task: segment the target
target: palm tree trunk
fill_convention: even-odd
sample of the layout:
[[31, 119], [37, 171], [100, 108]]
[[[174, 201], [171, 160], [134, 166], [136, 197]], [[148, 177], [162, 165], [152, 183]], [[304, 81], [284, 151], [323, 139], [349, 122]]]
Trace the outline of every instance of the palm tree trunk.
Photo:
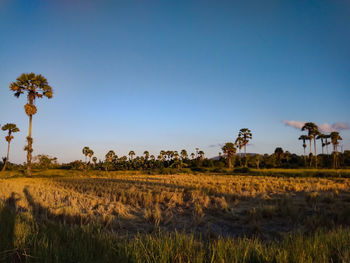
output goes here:
[[[306, 147], [302, 147], [304, 148], [304, 162], [305, 168], [307, 166], [306, 161]], [[306, 146], [306, 145], [305, 144], [305, 146]]]
[[27, 139], [28, 143], [27, 148], [27, 176], [31, 176], [32, 175], [31, 170], [32, 151], [32, 139], [31, 135], [32, 129], [32, 115], [30, 115], [29, 118], [29, 135]]
[[314, 137], [314, 146], [315, 160], [315, 166], [317, 170], [317, 164], [318, 164], [317, 160], [316, 145], [316, 137]]
[[312, 151], [312, 141], [311, 137], [309, 141], [310, 143], [310, 169], [312, 165], [312, 155], [311, 157]]
[[4, 170], [5, 172], [6, 168], [9, 158], [10, 144], [10, 142], [8, 142], [8, 146], [7, 155], [4, 165], [2, 169], [3, 172]]

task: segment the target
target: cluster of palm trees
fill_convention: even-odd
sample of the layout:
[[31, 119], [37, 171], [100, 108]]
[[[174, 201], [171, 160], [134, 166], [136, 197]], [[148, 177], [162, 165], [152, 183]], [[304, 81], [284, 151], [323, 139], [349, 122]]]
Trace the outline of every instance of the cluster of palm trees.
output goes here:
[[[186, 149], [182, 149], [180, 152], [171, 150], [165, 151], [161, 150], [157, 156], [153, 155], [150, 155], [149, 151], [144, 151], [142, 156], [136, 156], [135, 151], [131, 150], [127, 156], [121, 156], [119, 159], [117, 155], [114, 150], [109, 150], [105, 156], [105, 159], [103, 163], [105, 169], [107, 170], [116, 165], [116, 164], [127, 163], [128, 166], [149, 168], [154, 166], [155, 162], [160, 162], [165, 163], [167, 167], [174, 167], [181, 168], [186, 166], [186, 161], [195, 160], [203, 161], [205, 156], [205, 152], [196, 147], [195, 153], [188, 154]], [[85, 167], [88, 167], [92, 160], [95, 167], [96, 167], [97, 159], [94, 155], [94, 151], [87, 146], [82, 149], [82, 152], [85, 157]], [[89, 162], [87, 159], [89, 156]]]
[[[237, 138], [236, 138], [234, 143], [230, 142], [225, 143], [225, 144], [222, 148], [222, 150], [225, 155], [227, 159], [227, 163], [229, 168], [232, 168], [232, 161], [238, 149], [241, 156], [241, 149], [244, 148], [245, 167], [247, 167], [248, 159], [246, 155], [246, 148], [249, 142], [252, 138], [252, 133], [250, 129], [246, 128], [243, 128], [239, 130], [239, 132]], [[242, 167], [241, 159], [240, 157], [240, 164]], [[220, 152], [219, 155], [221, 155]]]
[[[334, 168], [339, 168], [338, 153], [338, 149], [339, 141], [343, 139], [341, 137], [338, 131], [334, 131], [329, 134], [323, 134], [315, 123], [311, 122], [306, 122], [301, 129], [303, 131], [307, 131], [307, 134], [300, 135], [299, 140], [303, 140], [304, 157], [305, 165], [306, 167], [306, 141], [309, 141], [310, 151], [310, 161], [309, 166], [312, 167], [312, 163], [314, 158], [315, 167], [318, 168], [318, 161], [316, 149], [316, 140], [321, 140], [322, 154], [324, 154], [324, 147], [326, 147], [327, 156], [329, 154], [328, 149], [328, 145], [332, 143], [333, 147], [333, 164]], [[312, 152], [312, 142], [314, 145], [314, 157], [313, 159]]]

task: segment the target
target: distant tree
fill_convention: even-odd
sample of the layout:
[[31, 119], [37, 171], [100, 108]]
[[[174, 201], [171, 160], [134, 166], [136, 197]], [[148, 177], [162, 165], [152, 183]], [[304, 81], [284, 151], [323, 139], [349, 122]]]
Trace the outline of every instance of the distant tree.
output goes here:
[[111, 162], [115, 159], [116, 155], [114, 151], [112, 150], [110, 150], [105, 156], [106, 163], [107, 162]]
[[188, 155], [186, 150], [184, 149], [183, 150], [182, 149], [180, 153], [182, 160], [183, 158], [183, 160], [188, 158]]
[[245, 156], [246, 154], [246, 147], [251, 139], [252, 139], [252, 134], [250, 130], [251, 129], [246, 128], [242, 128], [239, 132], [240, 136], [241, 137], [243, 141], [244, 150]]
[[338, 150], [339, 140], [342, 140], [342, 138], [339, 134], [339, 132], [332, 132], [330, 135], [331, 140], [333, 147], [334, 152], [333, 153], [334, 158], [333, 160], [333, 164], [334, 168], [338, 168], [339, 164], [338, 157]]
[[330, 139], [330, 134], [327, 135], [325, 135], [324, 140], [325, 138], [325, 143], [327, 155], [329, 154], [328, 147], [329, 143], [330, 144], [332, 143], [327, 140]]
[[2, 171], [4, 171], [6, 170], [6, 166], [8, 162], [9, 158], [10, 147], [10, 143], [13, 138], [12, 133], [15, 133], [20, 131], [19, 128], [17, 128], [16, 124], [10, 123], [6, 123], [2, 128], [3, 131], [8, 131], [8, 135], [5, 138], [8, 144], [7, 155], [6, 159], [3, 166]]
[[283, 156], [284, 152], [282, 148], [281, 147], [277, 147], [274, 152], [275, 156], [276, 156], [276, 160], [279, 166], [280, 164], [281, 166], [281, 160]]
[[321, 147], [322, 151], [322, 154], [324, 154], [324, 148], [326, 145], [325, 140], [327, 136], [327, 135], [320, 133], [316, 136], [316, 140], [320, 140], [321, 141], [321, 145], [322, 149]]
[[27, 176], [31, 176], [31, 168], [32, 154], [33, 150], [32, 148], [33, 140], [31, 136], [32, 128], [32, 116], [36, 114], [37, 110], [35, 103], [35, 99], [46, 97], [50, 99], [53, 97], [53, 91], [51, 86], [49, 86], [47, 79], [41, 75], [36, 75], [33, 73], [24, 73], [16, 79], [16, 81], [11, 83], [10, 86], [11, 91], [13, 91], [15, 97], [19, 98], [21, 94], [26, 93], [28, 102], [24, 107], [26, 113], [29, 117], [29, 134], [27, 138], [28, 145], [24, 148], [27, 152]]
[[94, 163], [94, 167], [96, 167], [97, 159], [98, 158], [94, 156], [92, 159], [93, 163]]
[[238, 136], [235, 141], [234, 145], [237, 146], [240, 155], [239, 156], [239, 160], [240, 166], [242, 166], [241, 149], [242, 149], [244, 145], [242, 135], [241, 137], [241, 133], [239, 133]]
[[304, 158], [304, 163], [306, 167], [306, 151], [305, 153], [306, 149], [307, 144], [306, 146], [306, 140], [309, 140], [309, 136], [305, 135], [301, 135], [299, 138], [299, 140], [302, 140], [303, 142]]
[[46, 169], [51, 168], [55, 165], [57, 165], [57, 158], [55, 157], [50, 157], [49, 155], [43, 154], [41, 154], [36, 156], [33, 158], [35, 162], [36, 161], [40, 168]]
[[190, 154], [191, 156], [192, 161], [195, 157], [195, 154], [193, 153]]
[[132, 150], [131, 150], [128, 155], [129, 155], [131, 161], [132, 160], [133, 160], [134, 155], [135, 157], [135, 152]]
[[204, 159], [204, 155], [205, 155], [204, 151], [201, 150], [198, 152], [200, 160], [203, 160]]
[[89, 154], [90, 150], [91, 149], [87, 146], [85, 146], [82, 150], [82, 152], [85, 157], [85, 164], [87, 164], [87, 158]]
[[227, 142], [222, 148], [223, 153], [226, 155], [228, 166], [228, 168], [232, 168], [232, 160], [235, 155], [237, 149], [233, 143], [229, 142]]
[[[315, 124], [311, 122], [308, 122], [304, 124], [301, 130], [303, 131], [307, 130], [308, 131], [308, 135], [310, 143], [310, 153], [312, 153], [312, 140], [314, 140], [314, 147], [315, 163], [316, 169], [317, 167], [317, 161], [316, 144], [316, 137], [319, 133], [318, 126]], [[310, 158], [310, 166], [312, 165], [311, 160], [312, 162], [312, 158]]]
[[89, 163], [91, 163], [91, 159], [94, 154], [94, 151], [91, 149], [89, 149], [88, 153], [89, 159]]
[[148, 160], [150, 155], [148, 151], [144, 151], [144, 154], [143, 152], [146, 162]]

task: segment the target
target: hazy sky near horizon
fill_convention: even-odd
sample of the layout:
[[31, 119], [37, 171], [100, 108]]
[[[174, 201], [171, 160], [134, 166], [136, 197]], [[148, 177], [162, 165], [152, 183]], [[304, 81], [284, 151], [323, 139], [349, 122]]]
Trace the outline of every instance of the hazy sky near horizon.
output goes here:
[[[9, 90], [9, 84], [24, 72], [42, 73], [54, 90], [54, 99], [37, 99], [38, 112], [33, 119], [34, 155], [43, 153], [58, 157], [61, 163], [83, 158], [81, 151], [84, 146], [92, 148], [98, 158], [103, 159], [108, 150], [113, 149], [120, 156], [134, 150], [139, 156], [145, 149], [156, 155], [161, 150], [180, 150], [184, 148], [191, 154], [197, 146], [210, 157], [218, 154], [222, 143], [234, 140], [240, 128], [249, 127], [254, 135], [248, 152], [271, 153], [278, 146], [291, 152], [302, 153], [301, 142], [297, 140], [301, 132], [286, 125], [283, 121], [312, 121], [318, 124], [350, 123], [350, 1], [258, 1], [94, 1], [90, 0], [36, 1], [0, 0], [0, 125], [14, 121], [22, 131], [14, 135], [11, 152], [11, 162], [25, 162], [24, 146], [28, 130], [28, 118], [24, 113], [25, 95], [17, 100]], [[350, 130], [342, 130], [344, 150], [350, 148]], [[0, 156], [6, 156], [5, 132], [0, 133]]]

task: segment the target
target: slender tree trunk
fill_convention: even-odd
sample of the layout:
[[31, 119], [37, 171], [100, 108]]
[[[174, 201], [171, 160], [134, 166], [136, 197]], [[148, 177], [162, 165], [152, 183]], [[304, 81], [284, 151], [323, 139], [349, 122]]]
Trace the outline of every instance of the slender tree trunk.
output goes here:
[[314, 137], [314, 146], [315, 160], [315, 166], [317, 170], [318, 163], [317, 159], [316, 146], [316, 137]]
[[9, 141], [8, 143], [7, 156], [3, 167], [2, 170], [3, 171], [7, 170], [6, 169], [7, 164], [9, 159], [10, 143]]
[[[304, 148], [304, 162], [305, 168], [307, 166], [306, 157], [306, 147], [302, 147]], [[306, 145], [305, 144], [305, 146], [306, 146]]]
[[247, 163], [246, 150], [246, 145], [244, 145], [244, 157], [245, 163], [245, 167], [247, 167]]
[[32, 174], [31, 169], [32, 151], [32, 143], [33, 141], [31, 136], [32, 128], [32, 115], [30, 115], [29, 118], [29, 135], [27, 139], [28, 144], [27, 147], [27, 176], [31, 176]]
[[312, 165], [312, 155], [311, 157], [312, 151], [312, 139], [309, 140], [310, 144], [310, 169]]

